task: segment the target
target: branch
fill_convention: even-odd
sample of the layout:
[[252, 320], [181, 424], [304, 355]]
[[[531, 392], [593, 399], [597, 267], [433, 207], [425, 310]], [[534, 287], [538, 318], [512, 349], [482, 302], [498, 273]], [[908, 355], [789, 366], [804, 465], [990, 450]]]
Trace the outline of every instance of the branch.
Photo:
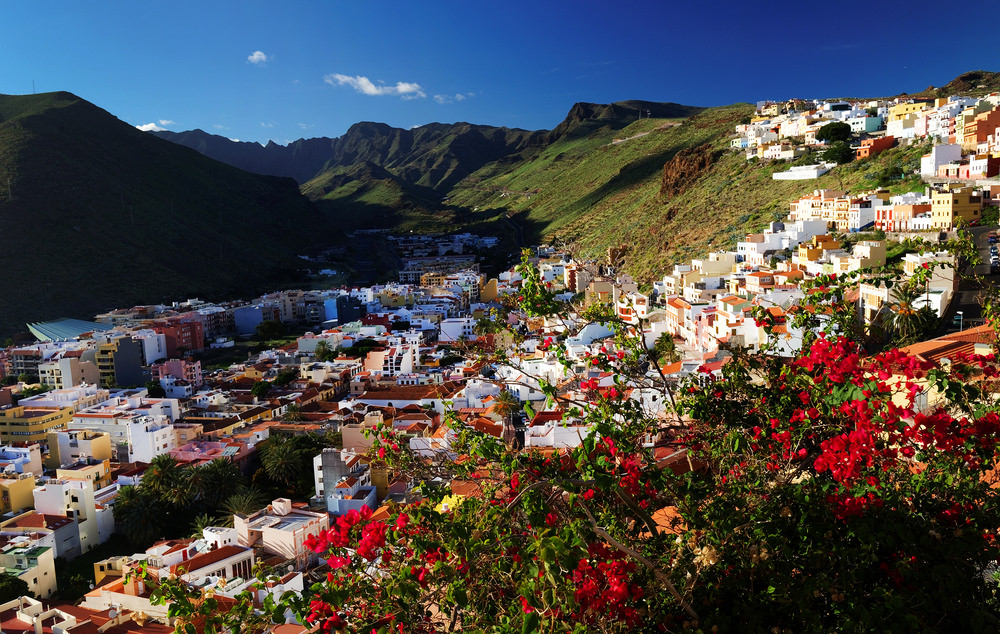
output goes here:
[[661, 571], [648, 559], [636, 551], [621, 543], [599, 526], [590, 511], [581, 502], [581, 507], [587, 516], [595, 533], [620, 551], [632, 557], [641, 563], [652, 572], [657, 579], [664, 585], [685, 611], [692, 619], [699, 620], [699, 616], [679, 592], [676, 587], [665, 574]]

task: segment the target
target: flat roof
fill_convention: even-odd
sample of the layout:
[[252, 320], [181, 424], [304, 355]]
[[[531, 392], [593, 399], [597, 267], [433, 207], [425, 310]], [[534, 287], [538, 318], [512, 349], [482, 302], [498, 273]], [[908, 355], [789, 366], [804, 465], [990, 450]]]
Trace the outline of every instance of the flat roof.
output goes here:
[[48, 341], [74, 339], [83, 334], [96, 331], [106, 331], [111, 330], [111, 326], [102, 323], [66, 318], [45, 322], [26, 323], [28, 329], [41, 341]]

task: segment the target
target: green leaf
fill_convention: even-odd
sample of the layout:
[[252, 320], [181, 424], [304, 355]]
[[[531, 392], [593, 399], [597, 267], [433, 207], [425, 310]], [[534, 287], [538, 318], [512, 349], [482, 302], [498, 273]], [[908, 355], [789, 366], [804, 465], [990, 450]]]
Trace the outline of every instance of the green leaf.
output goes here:
[[522, 626], [522, 634], [526, 634], [539, 631], [540, 625], [540, 618], [538, 612], [530, 612], [532, 613], [525, 614]]

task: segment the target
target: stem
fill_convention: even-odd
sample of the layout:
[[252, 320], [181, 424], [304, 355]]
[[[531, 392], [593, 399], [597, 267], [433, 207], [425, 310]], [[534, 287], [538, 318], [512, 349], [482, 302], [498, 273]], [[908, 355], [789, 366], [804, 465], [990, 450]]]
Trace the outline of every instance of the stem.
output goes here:
[[652, 572], [657, 579], [664, 585], [689, 616], [698, 621], [699, 616], [679, 592], [676, 587], [665, 574], [661, 571], [648, 559], [636, 551], [621, 543], [598, 525], [586, 505], [580, 504], [587, 516], [595, 533], [620, 551], [628, 555], [641, 563]]

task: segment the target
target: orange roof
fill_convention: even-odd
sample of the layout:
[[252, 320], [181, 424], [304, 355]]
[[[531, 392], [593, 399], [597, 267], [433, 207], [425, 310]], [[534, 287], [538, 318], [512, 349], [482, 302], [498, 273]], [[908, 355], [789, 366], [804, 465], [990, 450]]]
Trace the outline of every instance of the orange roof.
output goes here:
[[358, 479], [354, 477], [350, 477], [338, 483], [334, 488], [350, 488], [357, 484]]
[[173, 565], [170, 569], [171, 573], [177, 574], [181, 570], [192, 572], [213, 565], [226, 559], [243, 553], [252, 552], [237, 546], [228, 545], [198, 555], [182, 563]]

